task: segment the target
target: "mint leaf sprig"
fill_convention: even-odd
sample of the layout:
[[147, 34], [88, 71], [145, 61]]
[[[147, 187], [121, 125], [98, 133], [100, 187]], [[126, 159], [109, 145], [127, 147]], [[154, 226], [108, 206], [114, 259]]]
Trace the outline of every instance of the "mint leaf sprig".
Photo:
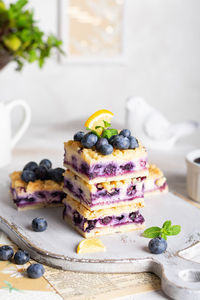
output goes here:
[[168, 236], [178, 235], [179, 234], [181, 230], [181, 226], [179, 225], [171, 225], [171, 221], [169, 220], [168, 220], [163, 223], [162, 228], [154, 226], [155, 227], [151, 227], [145, 230], [142, 235], [147, 238], [153, 238], [160, 237], [165, 239], [166, 241]]
[[101, 136], [96, 130], [89, 129], [91, 128], [86, 127], [86, 130], [88, 130], [93, 133], [97, 135], [100, 138], [105, 138], [110, 139], [111, 137], [111, 136], [119, 134], [117, 133], [119, 132], [115, 129], [109, 128], [107, 128], [111, 126], [111, 123], [107, 122], [108, 121], [103, 120], [104, 126], [96, 126], [95, 129], [97, 129], [101, 128], [102, 130]]

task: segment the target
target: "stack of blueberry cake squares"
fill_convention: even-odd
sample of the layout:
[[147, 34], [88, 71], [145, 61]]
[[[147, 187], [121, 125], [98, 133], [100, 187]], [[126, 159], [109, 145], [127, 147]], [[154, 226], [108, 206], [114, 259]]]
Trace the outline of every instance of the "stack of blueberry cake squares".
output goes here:
[[79, 131], [74, 135], [74, 139], [64, 143], [64, 165], [66, 168], [64, 175], [64, 190], [66, 197], [63, 201], [64, 205], [63, 218], [83, 236], [86, 238], [119, 232], [123, 232], [144, 229], [144, 219], [140, 211], [144, 204], [144, 182], [148, 174], [147, 152], [145, 148], [135, 137], [131, 136], [130, 130], [124, 129], [107, 138], [96, 135], [93, 131], [86, 133]]

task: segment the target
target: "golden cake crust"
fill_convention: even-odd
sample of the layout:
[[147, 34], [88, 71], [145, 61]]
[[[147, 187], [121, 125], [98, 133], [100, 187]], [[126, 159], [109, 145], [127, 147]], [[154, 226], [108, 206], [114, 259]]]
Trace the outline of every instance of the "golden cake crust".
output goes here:
[[67, 153], [67, 155], [71, 153], [79, 153], [79, 156], [85, 161], [89, 164], [94, 164], [98, 161], [104, 162], [109, 161], [117, 161], [115, 160], [122, 161], [127, 161], [142, 157], [147, 155], [147, 152], [145, 147], [139, 142], [139, 147], [135, 149], [130, 149], [124, 150], [114, 149], [112, 154], [108, 155], [103, 155], [97, 151], [96, 152], [95, 148], [91, 149], [83, 148], [83, 147], [80, 142], [69, 140], [70, 141], [64, 143], [64, 147]]
[[74, 199], [68, 195], [67, 196], [63, 201], [64, 204], [69, 204], [73, 209], [77, 210], [80, 214], [86, 218], [86, 219], [91, 220], [107, 216], [118, 215], [122, 214], [127, 212], [127, 213], [136, 211], [143, 207], [144, 207], [144, 199], [135, 199], [132, 203], [121, 206], [115, 206], [104, 209], [94, 210], [96, 211], [91, 211], [85, 207], [85, 206], [78, 202]]
[[27, 183], [25, 182], [21, 179], [21, 175], [22, 171], [16, 171], [10, 174], [11, 183], [11, 187], [17, 190], [20, 188], [25, 188], [26, 192], [28, 193], [32, 193], [39, 190], [45, 190], [49, 191], [54, 190], [59, 190], [59, 191], [63, 189], [63, 182], [61, 183], [56, 183], [55, 181], [51, 180], [36, 180], [35, 182], [31, 182], [31, 181]]
[[163, 172], [154, 164], [149, 164], [149, 174], [147, 179], [159, 178], [164, 176]]

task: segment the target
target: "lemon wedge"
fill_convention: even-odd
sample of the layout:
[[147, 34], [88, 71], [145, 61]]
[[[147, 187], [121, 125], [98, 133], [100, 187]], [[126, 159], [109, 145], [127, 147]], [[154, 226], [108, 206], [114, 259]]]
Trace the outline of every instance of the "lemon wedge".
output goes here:
[[95, 129], [96, 126], [103, 126], [104, 128], [104, 122], [102, 121], [108, 121], [106, 122], [111, 123], [112, 118], [114, 114], [108, 110], [102, 109], [97, 111], [89, 117], [85, 123], [85, 127], [87, 127], [93, 130], [96, 130], [100, 135], [102, 131], [102, 129]]
[[106, 249], [102, 241], [97, 238], [93, 238], [89, 239], [85, 239], [80, 242], [77, 247], [77, 254], [97, 252], [104, 252]]

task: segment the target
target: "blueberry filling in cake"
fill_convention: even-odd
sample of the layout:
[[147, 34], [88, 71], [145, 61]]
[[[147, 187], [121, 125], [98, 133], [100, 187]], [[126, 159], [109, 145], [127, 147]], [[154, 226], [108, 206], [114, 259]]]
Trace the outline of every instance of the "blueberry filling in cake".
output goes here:
[[74, 199], [68, 195], [63, 201], [64, 205], [63, 217], [67, 222], [71, 223], [74, 227], [78, 231], [85, 237], [90, 237], [96, 235], [102, 235], [117, 232], [121, 232], [143, 228], [144, 224], [144, 217], [140, 214], [139, 210], [144, 204], [140, 202], [130, 205], [125, 205], [120, 207], [116, 206], [110, 207], [106, 209], [101, 209], [94, 211], [92, 211], [85, 207]]
[[11, 188], [11, 192], [14, 203], [18, 206], [16, 207], [21, 207], [34, 204], [44, 203], [45, 202], [47, 204], [61, 204], [66, 195], [63, 191], [37, 191], [33, 193], [26, 193], [24, 190], [23, 196], [18, 194], [16, 189]]
[[143, 186], [143, 182], [146, 178], [137, 178], [137, 180], [133, 178], [128, 179], [120, 181], [114, 181], [95, 184], [91, 185], [85, 182], [79, 177], [73, 174], [71, 171], [67, 170], [64, 174], [64, 191], [78, 201], [84, 203], [88, 207], [95, 209], [97, 207], [101, 205], [104, 207], [113, 206], [114, 202], [123, 205], [124, 202], [144, 197]]
[[72, 209], [70, 205], [65, 205], [65, 211], [64, 216], [66, 216], [70, 218], [75, 226], [79, 227], [82, 231], [90, 233], [89, 232], [92, 230], [96, 228], [101, 228], [107, 226], [117, 226], [135, 223], [136, 224], [143, 224], [144, 222], [144, 218], [139, 212], [139, 211], [129, 213], [125, 213], [120, 215], [112, 216], [107, 216], [103, 218], [93, 219], [95, 220], [89, 220], [80, 215], [81, 214], [77, 211]]

